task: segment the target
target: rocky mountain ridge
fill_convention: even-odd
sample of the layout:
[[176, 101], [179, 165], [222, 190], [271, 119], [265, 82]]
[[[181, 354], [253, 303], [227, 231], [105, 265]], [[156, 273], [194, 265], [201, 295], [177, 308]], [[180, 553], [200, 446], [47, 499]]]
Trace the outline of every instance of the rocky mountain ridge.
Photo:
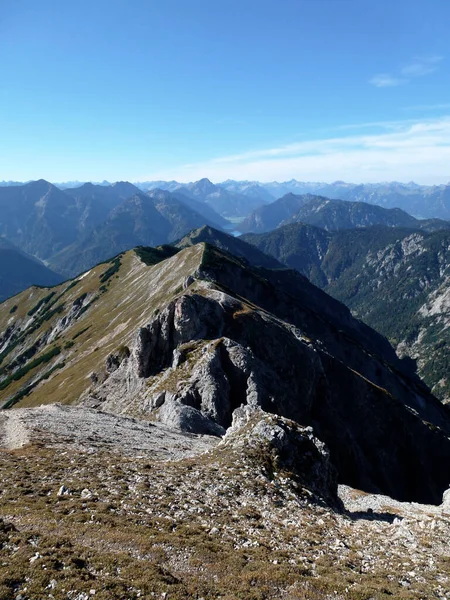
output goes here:
[[329, 232], [300, 223], [283, 227], [266, 234], [249, 234], [241, 238], [290, 267], [295, 268], [328, 293], [346, 304], [355, 315], [388, 337], [401, 356], [410, 356], [417, 361], [419, 372], [437, 396], [448, 402], [450, 386], [447, 376], [449, 362], [448, 343], [449, 305], [448, 301], [450, 236], [447, 230], [429, 233], [403, 229], [378, 227], [337, 232]]
[[45, 290], [30, 289], [13, 299], [18, 308], [13, 316], [9, 312], [11, 300], [1, 305], [1, 396], [5, 406], [29, 406], [60, 401], [162, 422], [190, 432], [220, 435], [231, 425], [236, 410], [242, 405], [278, 414], [313, 428], [317, 437], [327, 444], [340, 481], [370, 491], [382, 491], [398, 498], [439, 502], [450, 475], [435, 458], [450, 455], [450, 422], [447, 410], [432, 396], [411, 369], [409, 363], [399, 360], [384, 338], [351, 317], [350, 312], [293, 271], [256, 269], [234, 256], [202, 243], [177, 252], [173, 248], [141, 249], [120, 256], [53, 290], [53, 296]]
[[[52, 289], [31, 288], [0, 305], [0, 393], [4, 410], [0, 410], [0, 541], [0, 598], [30, 600], [51, 596], [64, 599], [213, 598], [356, 600], [363, 598], [449, 598], [449, 502], [450, 414], [417, 378], [410, 362], [399, 360], [384, 338], [351, 316], [350, 311], [299, 275], [241, 240], [204, 227], [179, 242], [178, 247], [136, 248]], [[204, 243], [215, 234], [223, 249]], [[226, 251], [227, 239], [233, 242], [234, 255]]]

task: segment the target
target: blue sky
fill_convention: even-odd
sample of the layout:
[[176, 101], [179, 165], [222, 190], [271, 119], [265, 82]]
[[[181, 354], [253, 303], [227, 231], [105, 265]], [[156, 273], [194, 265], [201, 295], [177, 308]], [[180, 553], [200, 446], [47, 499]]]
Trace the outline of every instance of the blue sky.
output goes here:
[[54, 181], [178, 179], [185, 182], [206, 176], [216, 182], [226, 179], [358, 181], [415, 180], [421, 183], [443, 183], [450, 180], [450, 1], [444, 0], [118, 0], [0, 0], [0, 180], [24, 180], [44, 178]]

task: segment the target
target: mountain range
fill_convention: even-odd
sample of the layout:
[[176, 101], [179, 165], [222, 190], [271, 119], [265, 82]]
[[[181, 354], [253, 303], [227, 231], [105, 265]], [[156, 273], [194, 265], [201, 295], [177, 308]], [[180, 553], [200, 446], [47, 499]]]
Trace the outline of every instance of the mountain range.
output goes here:
[[[449, 316], [450, 258], [450, 230], [430, 232], [381, 226], [329, 232], [306, 224], [299, 223], [281, 227], [266, 234], [246, 234], [239, 239], [245, 241], [307, 276], [311, 281], [348, 306], [354, 314], [388, 338], [401, 356], [409, 356], [417, 360], [419, 373], [438, 396], [446, 402], [450, 400], [450, 383], [448, 375], [450, 339], [448, 331]], [[235, 242], [230, 240], [231, 249]], [[245, 256], [245, 246], [241, 250]]]
[[197, 201], [180, 193], [173, 194], [159, 190], [154, 190], [146, 194], [128, 182], [119, 182], [108, 186], [88, 184], [62, 191], [43, 179], [29, 184], [0, 188], [0, 235], [25, 252], [45, 262], [52, 269], [66, 276], [74, 275], [119, 252], [141, 244], [156, 245], [173, 241], [194, 228], [207, 224], [217, 227], [227, 226], [228, 222], [206, 203]]
[[210, 206], [221, 215], [228, 218], [244, 217], [251, 211], [264, 204], [273, 200], [270, 194], [265, 191], [263, 187], [254, 185], [243, 188], [238, 185], [239, 191], [231, 186], [215, 185], [208, 178], [204, 178], [198, 181], [186, 184], [180, 184], [176, 182], [149, 182], [141, 187], [150, 190], [156, 188], [164, 189], [171, 192], [178, 192], [195, 200], [205, 203]]
[[[288, 194], [301, 195], [308, 194], [349, 201], [364, 202], [390, 208], [399, 208], [419, 219], [450, 219], [450, 184], [429, 186], [419, 185], [413, 182], [406, 183], [392, 182], [357, 184], [338, 181], [332, 183], [318, 182], [301, 182], [294, 179], [284, 182], [235, 181], [230, 180], [217, 184], [217, 186], [241, 196], [246, 196], [259, 199], [259, 206], [270, 203]], [[137, 183], [144, 190], [159, 187], [173, 191], [183, 186], [187, 187], [194, 184], [181, 184], [175, 181], [167, 182], [153, 182]]]
[[[399, 208], [419, 219], [435, 218], [450, 219], [450, 183], [439, 185], [420, 185], [413, 182], [406, 183], [390, 182], [356, 184], [338, 181], [332, 183], [318, 182], [302, 182], [294, 179], [282, 182], [235, 181], [231, 179], [215, 185], [205, 178], [197, 182], [181, 183], [174, 181], [149, 181], [135, 182], [134, 186], [144, 192], [157, 188], [172, 192], [176, 191], [209, 204], [223, 216], [242, 217], [258, 207], [276, 200], [289, 193], [297, 195], [310, 194], [329, 198], [370, 203], [388, 208]], [[55, 184], [59, 189], [66, 191], [75, 188], [79, 188], [85, 185], [75, 181]], [[25, 185], [19, 182], [1, 182], [0, 187]], [[104, 181], [96, 187], [111, 187], [110, 182]]]
[[315, 225], [326, 230], [350, 229], [375, 225], [385, 225], [391, 227], [405, 227], [421, 229], [428, 231], [449, 228], [450, 222], [440, 219], [426, 219], [420, 220], [413, 217], [399, 208], [388, 209], [364, 202], [357, 202], [337, 200], [309, 194], [297, 195], [289, 193], [274, 202], [258, 208], [249, 215], [237, 226], [238, 230], [244, 233], [252, 232], [259, 233], [270, 231], [281, 225], [298, 222]]

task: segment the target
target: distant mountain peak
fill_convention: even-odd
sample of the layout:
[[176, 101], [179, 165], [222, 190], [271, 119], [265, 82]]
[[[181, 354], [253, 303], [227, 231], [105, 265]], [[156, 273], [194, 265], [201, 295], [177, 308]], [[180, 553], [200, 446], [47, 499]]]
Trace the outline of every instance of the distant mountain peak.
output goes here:
[[54, 187], [53, 184], [48, 181], [44, 179], [40, 179], [38, 180], [32, 181], [24, 185], [24, 187], [33, 188], [44, 187]]
[[213, 193], [218, 188], [207, 178], [203, 178], [195, 182], [192, 186], [192, 188], [196, 188], [199, 190], [203, 193]]

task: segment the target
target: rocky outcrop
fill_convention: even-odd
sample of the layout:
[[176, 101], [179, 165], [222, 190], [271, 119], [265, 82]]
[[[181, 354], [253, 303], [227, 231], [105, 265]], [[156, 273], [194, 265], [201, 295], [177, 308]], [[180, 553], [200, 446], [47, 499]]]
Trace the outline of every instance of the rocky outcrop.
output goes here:
[[[192, 432], [222, 435], [231, 425], [237, 409], [242, 406], [256, 408], [288, 418], [307, 427], [313, 427], [315, 433], [330, 449], [331, 460], [339, 475], [339, 481], [372, 492], [384, 492], [396, 498], [439, 503], [449, 478], [450, 444], [447, 436], [450, 426], [444, 408], [422, 388], [387, 366], [381, 358], [367, 353], [356, 342], [313, 315], [308, 318], [308, 312], [291, 296], [291, 318], [304, 326], [302, 330], [249, 302], [218, 289], [216, 284], [203, 281], [200, 289], [195, 282], [145, 326], [139, 330], [131, 354], [89, 397], [104, 409], [152, 415], [165, 423]], [[262, 298], [255, 281], [251, 281], [246, 295]], [[237, 272], [235, 279], [242, 291], [243, 273]], [[287, 310], [287, 297], [280, 295], [285, 304], [281, 310]], [[305, 330], [315, 332], [314, 338], [307, 337]], [[266, 305], [276, 302], [273, 296], [265, 301]], [[227, 281], [231, 282], [231, 273], [227, 273]]]
[[266, 413], [262, 410], [246, 407], [241, 407], [234, 412], [232, 427], [228, 431], [223, 443], [237, 448], [241, 448], [256, 461], [264, 465], [266, 475], [273, 477], [274, 473], [284, 472], [287, 476], [325, 502], [329, 506], [341, 508], [341, 503], [338, 497], [337, 471], [331, 462], [328, 450], [322, 442], [315, 437], [311, 427], [304, 427], [293, 421], [282, 417]]
[[169, 399], [165, 400], [159, 412], [159, 419], [163, 424], [191, 433], [221, 436], [225, 434], [225, 429], [209, 418], [199, 410], [183, 403], [179, 400]]

